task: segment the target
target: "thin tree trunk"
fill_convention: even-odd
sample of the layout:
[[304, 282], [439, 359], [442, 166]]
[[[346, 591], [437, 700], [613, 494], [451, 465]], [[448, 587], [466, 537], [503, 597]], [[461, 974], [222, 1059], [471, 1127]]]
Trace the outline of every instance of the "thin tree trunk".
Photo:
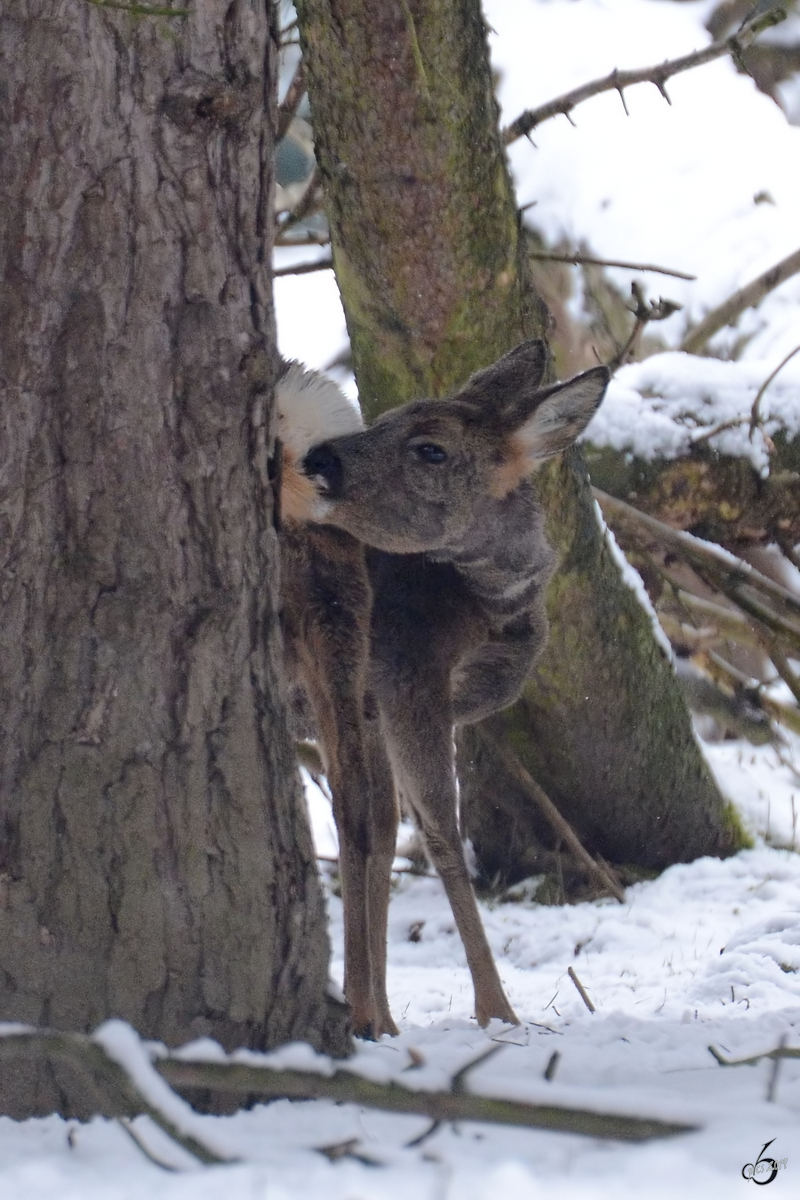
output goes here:
[[[174, 1043], [205, 1034], [232, 1046], [267, 1047], [295, 1037], [335, 1052], [347, 1048], [344, 1012], [328, 998], [324, 911], [285, 718], [277, 626], [276, 547], [268, 470], [271, 381], [276, 357], [269, 274], [274, 103], [274, 29], [260, 0], [192, 0], [188, 19], [133, 15], [82, 0], [16, 0], [0, 5], [0, 340], [3, 425], [0, 461], [2, 551], [0, 649], [0, 1018], [85, 1031], [111, 1015], [126, 1018], [144, 1035]], [[62, 1100], [57, 1077], [2, 1074], [0, 1112], [49, 1111]]]
[[[478, 0], [406, 0], [390, 5], [374, 0], [299, 0], [298, 10], [320, 167], [325, 186], [335, 269], [346, 312], [362, 404], [369, 416], [410, 398], [443, 396], [525, 336], [541, 335], [546, 325], [541, 304], [527, 287], [521, 261], [515, 203], [498, 133], [483, 19]], [[553, 627], [550, 643], [521, 701], [491, 725], [582, 830], [595, 833], [608, 857], [654, 865], [705, 853], [730, 853], [744, 837], [713, 781], [694, 739], [682, 696], [648, 623], [603, 543], [579, 453], [539, 473], [551, 540], [563, 561], [547, 596]], [[513, 789], [475, 732], [463, 732], [459, 759], [464, 826], [480, 857], [511, 853], [507, 819], [496, 823], [492, 840], [484, 817], [501, 794], [513, 803]], [[520, 848], [533, 837], [534, 821]], [[506, 861], [507, 875], [520, 866]]]

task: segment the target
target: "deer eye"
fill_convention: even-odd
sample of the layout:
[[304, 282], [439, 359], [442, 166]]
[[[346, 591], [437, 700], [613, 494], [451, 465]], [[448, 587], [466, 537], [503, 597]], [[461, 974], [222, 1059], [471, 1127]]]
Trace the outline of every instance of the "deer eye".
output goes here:
[[441, 464], [447, 460], [447, 453], [443, 447], [433, 443], [422, 443], [415, 446], [414, 450], [417, 456], [423, 461], [428, 464], [435, 465]]

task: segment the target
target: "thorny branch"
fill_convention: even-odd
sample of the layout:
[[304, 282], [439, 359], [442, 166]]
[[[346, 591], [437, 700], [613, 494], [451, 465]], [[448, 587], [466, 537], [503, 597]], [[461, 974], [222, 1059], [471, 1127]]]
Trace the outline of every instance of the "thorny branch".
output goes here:
[[535, 127], [554, 116], [562, 114], [570, 119], [570, 113], [577, 105], [594, 96], [607, 91], [617, 91], [625, 106], [624, 89], [647, 81], [655, 86], [666, 100], [670, 102], [665, 86], [667, 80], [677, 74], [730, 54], [739, 63], [743, 49], [747, 49], [762, 31], [786, 19], [786, 11], [779, 5], [745, 23], [734, 35], [715, 42], [703, 49], [674, 60], [668, 60], [661, 64], [637, 70], [621, 71], [616, 69], [604, 78], [589, 82], [538, 107], [524, 112], [504, 130], [502, 136], [505, 144], [509, 144], [522, 136], [528, 136]]

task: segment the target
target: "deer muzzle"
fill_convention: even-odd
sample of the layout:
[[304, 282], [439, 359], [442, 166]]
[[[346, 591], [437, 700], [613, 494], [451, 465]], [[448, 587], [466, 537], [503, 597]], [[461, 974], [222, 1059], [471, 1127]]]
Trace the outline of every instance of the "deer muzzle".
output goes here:
[[344, 474], [341, 460], [331, 443], [321, 443], [310, 450], [303, 459], [302, 466], [303, 473], [310, 478], [321, 493], [328, 499], [337, 499], [341, 494]]

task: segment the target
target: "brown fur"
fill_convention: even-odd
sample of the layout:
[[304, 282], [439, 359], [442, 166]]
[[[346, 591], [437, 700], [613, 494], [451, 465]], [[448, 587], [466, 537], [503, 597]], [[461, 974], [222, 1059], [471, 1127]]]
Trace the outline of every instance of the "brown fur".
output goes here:
[[490, 495], [496, 499], [501, 499], [520, 485], [525, 478], [531, 473], [531, 465], [524, 445], [520, 439], [511, 436], [507, 441], [503, 451], [501, 461], [493, 473], [490, 480]]
[[294, 523], [309, 523], [315, 520], [315, 508], [318, 502], [318, 493], [310, 479], [301, 472], [297, 458], [288, 448], [283, 447], [282, 475], [280, 494], [280, 511], [282, 520]]
[[[609, 374], [601, 367], [561, 386], [537, 391], [547, 361], [542, 343], [526, 343], [474, 377], [454, 400], [409, 404], [382, 417], [369, 429], [336, 437], [310, 449], [300, 465], [317, 492], [316, 526], [288, 520], [283, 539], [286, 653], [301, 727], [309, 714], [323, 743], [339, 836], [345, 924], [345, 986], [357, 1033], [370, 1037], [395, 1032], [385, 988], [386, 923], [397, 822], [396, 791], [416, 819], [449, 899], [474, 981], [476, 1019], [518, 1021], [503, 990], [475, 902], [459, 838], [453, 752], [453, 725], [478, 720], [515, 700], [546, 637], [543, 592], [553, 564], [529, 475], [537, 462], [563, 450], [586, 425], [603, 397]], [[296, 487], [284, 476], [283, 495]]]

